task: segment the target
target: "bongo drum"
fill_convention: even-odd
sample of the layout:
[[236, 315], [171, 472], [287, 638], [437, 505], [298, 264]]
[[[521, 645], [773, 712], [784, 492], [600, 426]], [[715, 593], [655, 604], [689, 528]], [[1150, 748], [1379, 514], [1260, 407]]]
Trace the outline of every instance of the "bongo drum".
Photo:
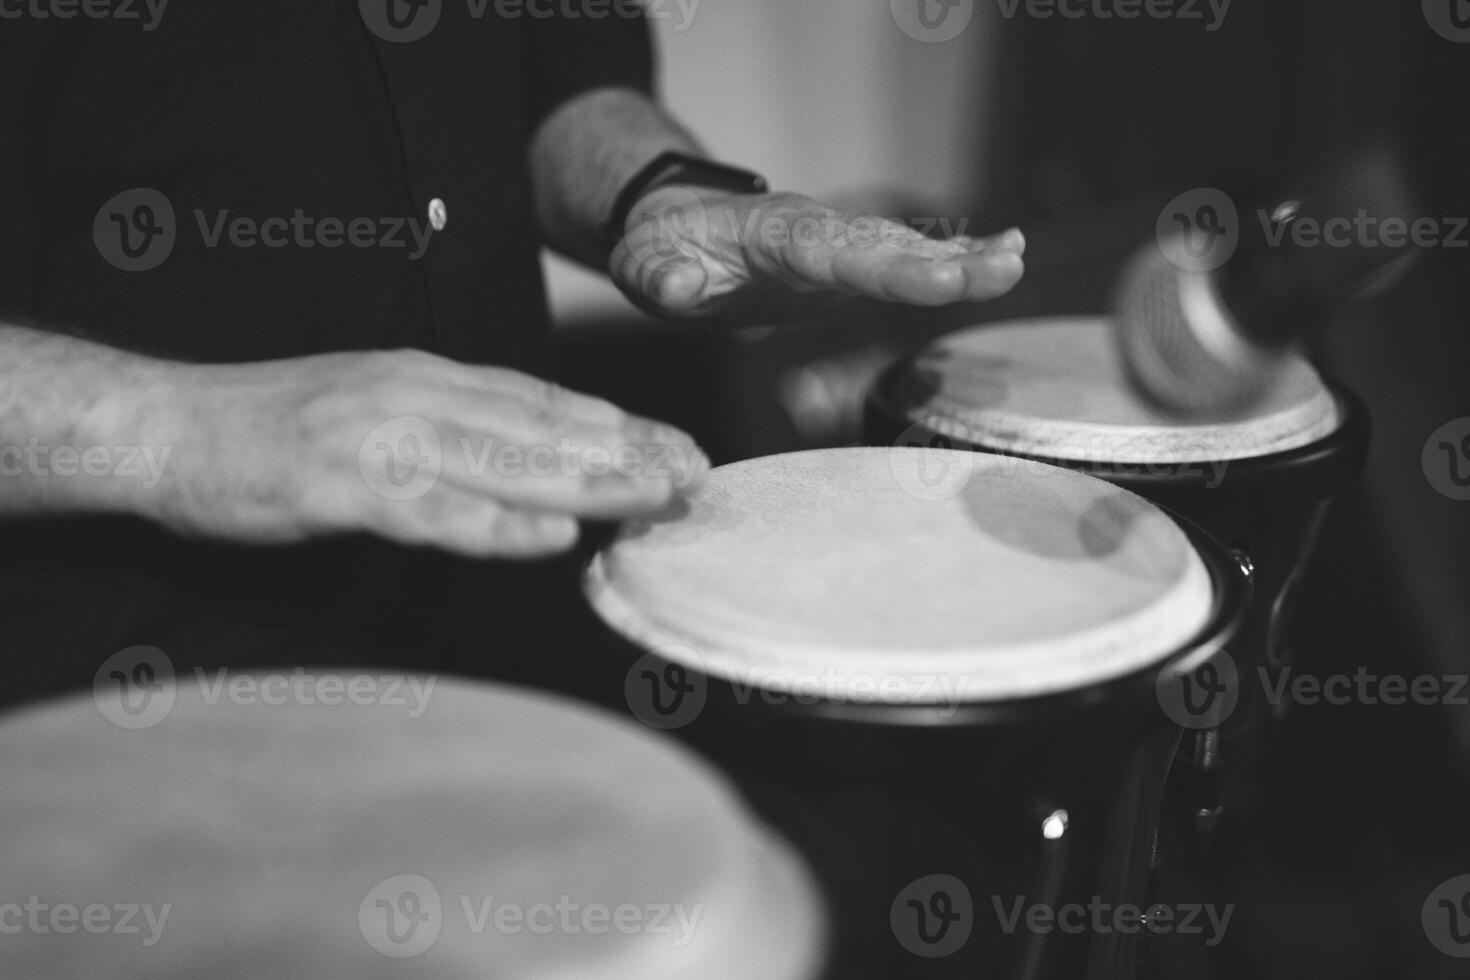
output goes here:
[[1196, 522], [1231, 549], [1254, 579], [1253, 609], [1231, 650], [1238, 694], [1235, 708], [1220, 730], [1202, 730], [1188, 739], [1176, 781], [1190, 800], [1204, 842], [1222, 810], [1220, 776], [1226, 762], [1232, 774], [1245, 774], [1265, 750], [1285, 705], [1272, 706], [1265, 696], [1291, 662], [1288, 627], [1293, 594], [1324, 521], [1331, 497], [1356, 476], [1364, 461], [1368, 437], [1367, 413], [1353, 394], [1325, 383], [1307, 361], [1296, 356], [1284, 369], [1280, 383], [1264, 402], [1246, 413], [1181, 422], [1157, 410], [1130, 386], [1109, 319], [1081, 317], [1008, 322], [981, 326], [942, 337], [886, 371], [867, 400], [866, 426], [869, 443], [953, 446], [1025, 458], [1070, 468], [1121, 485]]
[[[692, 755], [636, 724], [559, 700], [509, 689], [441, 681], [428, 688], [421, 710], [349, 698], [359, 679], [324, 674], [336, 703], [280, 703], [287, 685], [238, 674], [220, 691], [180, 680], [152, 693], [174, 699], [154, 725], [128, 730], [107, 719], [137, 716], [137, 692], [80, 697], [37, 706], [0, 721], [0, 869], [0, 975], [31, 978], [444, 978], [815, 977], [820, 965], [826, 920], [803, 866], [786, 845], [757, 825], [725, 780]], [[261, 684], [248, 703], [229, 694], [242, 678]]]
[[[1115, 486], [1056, 467], [1018, 476], [1003, 457], [943, 450], [858, 448], [773, 456], [715, 468], [704, 485], [654, 518], [626, 522], [589, 563], [583, 584], [607, 635], [600, 647], [625, 676], [628, 705], [649, 724], [679, 731], [735, 769], [765, 770], [817, 799], [850, 779], [877, 779], [880, 800], [921, 793], [949, 807], [963, 827], [1022, 859], [1019, 892], [1032, 902], [1058, 905], [1098, 897], [1144, 903], [1153, 809], [1177, 732], [1155, 697], [1161, 671], [1205, 657], [1230, 635], [1245, 600], [1246, 581], [1221, 548], [1196, 531], [1186, 531], [1150, 503]], [[1124, 937], [1051, 934], [981, 939], [1010, 962], [1015, 976], [1116, 976], [1131, 953]], [[878, 891], [848, 900], [867, 903], [835, 931], [837, 949], [875, 925], [886, 932], [892, 894]], [[825, 867], [863, 863], [913, 844], [900, 829], [890, 840], [854, 840]], [[974, 896], [975, 924], [997, 937], [990, 893]], [[959, 877], [977, 869], [950, 866], [938, 869]], [[900, 951], [898, 970], [918, 964]]]

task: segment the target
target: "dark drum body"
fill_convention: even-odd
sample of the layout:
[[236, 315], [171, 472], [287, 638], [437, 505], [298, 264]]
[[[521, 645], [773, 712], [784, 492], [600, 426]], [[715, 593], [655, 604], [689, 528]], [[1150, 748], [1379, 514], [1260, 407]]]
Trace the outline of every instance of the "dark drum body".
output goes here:
[[1132, 391], [1106, 318], [1071, 318], [1012, 322], [982, 326], [942, 338], [888, 369], [875, 386], [866, 405], [866, 440], [873, 445], [943, 446], [1009, 455], [1067, 468], [1112, 482], [1198, 524], [1230, 550], [1253, 580], [1253, 600], [1244, 624], [1229, 648], [1230, 666], [1214, 669], [1213, 677], [1228, 677], [1234, 706], [1219, 726], [1190, 733], [1172, 779], [1186, 799], [1203, 846], [1229, 799], [1241, 801], [1253, 793], [1252, 767], [1269, 748], [1286, 704], [1272, 695], [1293, 661], [1290, 624], [1294, 594], [1335, 495], [1355, 479], [1364, 464], [1369, 438], [1368, 414], [1356, 395], [1322, 381], [1305, 361], [1293, 356], [1284, 369], [1281, 387], [1265, 403], [1237, 416], [1181, 422], [1163, 414]]
[[[1148, 906], [1156, 811], [1181, 728], [1160, 703], [1160, 680], [1189, 673], [1234, 637], [1248, 602], [1249, 582], [1225, 550], [1196, 529], [1184, 530], [1143, 499], [1060, 469], [1018, 480], [997, 459], [971, 453], [860, 449], [793, 454], [720, 467], [694, 496], [656, 519], [628, 524], [593, 560], [584, 581], [597, 628], [591, 644], [634, 714], [693, 743], [732, 773], [765, 816], [807, 855], [827, 891], [834, 918], [832, 976], [1129, 977], [1148, 948], [1138, 933], [1030, 929], [1015, 917], [1035, 907]], [[947, 486], [925, 482], [930, 468], [949, 474]]]

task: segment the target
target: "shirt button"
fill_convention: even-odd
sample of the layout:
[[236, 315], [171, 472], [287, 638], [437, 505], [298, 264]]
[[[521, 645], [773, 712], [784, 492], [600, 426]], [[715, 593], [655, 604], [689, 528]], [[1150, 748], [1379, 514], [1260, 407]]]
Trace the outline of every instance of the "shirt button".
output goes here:
[[430, 224], [434, 231], [443, 231], [447, 224], [447, 208], [444, 201], [439, 198], [434, 198], [428, 205], [428, 216]]

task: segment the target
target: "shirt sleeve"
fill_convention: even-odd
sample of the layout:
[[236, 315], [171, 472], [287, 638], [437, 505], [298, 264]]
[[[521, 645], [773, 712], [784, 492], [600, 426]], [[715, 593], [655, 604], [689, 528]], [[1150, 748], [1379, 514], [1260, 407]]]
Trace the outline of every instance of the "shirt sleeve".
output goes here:
[[651, 93], [654, 85], [653, 47], [649, 27], [640, 0], [612, 0], [604, 6], [584, 4], [580, 7], [600, 6], [605, 16], [594, 18], [565, 4], [544, 4], [541, 9], [550, 15], [528, 19], [526, 53], [528, 108], [528, 132], [533, 132], [558, 106], [583, 93], [604, 87], [625, 87]]

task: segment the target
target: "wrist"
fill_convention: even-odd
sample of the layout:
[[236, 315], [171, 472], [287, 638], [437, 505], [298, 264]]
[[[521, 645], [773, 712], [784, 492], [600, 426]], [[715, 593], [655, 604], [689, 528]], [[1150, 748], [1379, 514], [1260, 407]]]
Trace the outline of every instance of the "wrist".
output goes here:
[[132, 514], [149, 518], [158, 512], [158, 498], [167, 492], [167, 479], [186, 436], [184, 428], [191, 414], [180, 402], [186, 376], [193, 366], [122, 354], [119, 362], [106, 369], [109, 379], [99, 387], [100, 394], [81, 415], [75, 432], [83, 453], [93, 452], [98, 463], [105, 457], [111, 462], [105, 473], [99, 465], [83, 469], [87, 478], [78, 482], [82, 505], [96, 512]]
[[693, 206], [703, 206], [711, 196], [716, 198], [763, 193], [769, 188], [765, 179], [749, 171], [676, 152], [661, 153], [629, 178], [616, 198], [605, 226], [605, 235], [611, 249], [648, 214], [659, 215], [665, 209], [673, 216], [681, 201]]

